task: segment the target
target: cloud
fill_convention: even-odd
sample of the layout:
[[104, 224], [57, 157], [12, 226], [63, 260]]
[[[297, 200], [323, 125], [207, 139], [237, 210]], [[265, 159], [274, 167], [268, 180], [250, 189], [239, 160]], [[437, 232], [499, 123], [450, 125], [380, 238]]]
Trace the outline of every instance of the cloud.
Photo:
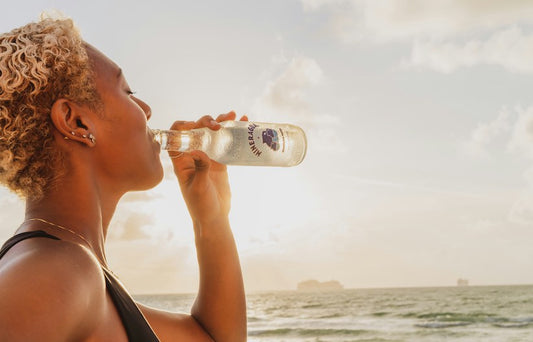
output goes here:
[[455, 71], [458, 67], [469, 67], [482, 64], [499, 65], [510, 71], [529, 73], [533, 72], [533, 36], [519, 28], [520, 24], [528, 25], [533, 19], [533, 2], [519, 0], [502, 1], [464, 0], [437, 0], [431, 1], [413, 0], [301, 0], [303, 7], [306, 11], [322, 11], [328, 14], [327, 30], [335, 37], [345, 43], [369, 43], [404, 42], [413, 43], [409, 62], [403, 64], [408, 66], [425, 67], [441, 72], [447, 73]]
[[466, 0], [437, 0], [431, 1], [417, 0], [301, 0], [303, 7], [306, 11], [325, 11], [330, 14], [330, 28], [338, 37], [345, 41], [383, 41], [403, 39], [409, 39], [415, 37], [442, 37], [494, 29], [520, 22], [529, 23], [533, 18], [533, 4], [527, 1], [519, 0], [500, 1]]
[[472, 40], [462, 44], [452, 42], [432, 41], [424, 41], [416, 40], [413, 46], [410, 61], [406, 63], [407, 66], [426, 67], [444, 73], [450, 73], [461, 67], [469, 67], [482, 64], [489, 65], [498, 65], [512, 72], [521, 73], [533, 73], [533, 34], [526, 34], [519, 28], [513, 27], [495, 33], [486, 40]]
[[[154, 221], [151, 215], [139, 212], [130, 212], [127, 216], [123, 214], [118, 216], [122, 216], [117, 220], [120, 222], [116, 222], [109, 231], [109, 235], [112, 239], [119, 240], [127, 240], [125, 241], [138, 240], [148, 239], [151, 237], [142, 229], [147, 226], [153, 225]], [[125, 220], [121, 218], [125, 216]]]
[[23, 200], [5, 188], [0, 188], [0, 208], [3, 210], [0, 210], [0, 222], [2, 222], [0, 229], [0, 240], [2, 241], [10, 237], [22, 222], [24, 219], [25, 206]]
[[522, 191], [511, 208], [509, 212], [509, 221], [530, 227], [533, 223], [533, 167], [531, 167], [523, 173], [527, 184]]
[[[463, 146], [468, 154], [480, 157], [489, 157], [497, 150], [501, 148], [504, 152], [512, 154], [527, 161], [533, 161], [533, 106], [526, 108], [517, 107], [512, 112], [505, 109], [501, 111], [496, 119], [485, 123], [481, 123], [472, 131], [470, 139]], [[533, 164], [524, 173], [524, 178], [525, 184], [510, 206], [508, 217], [508, 222], [524, 225], [529, 225], [533, 224]]]
[[[511, 137], [507, 146], [509, 151], [531, 160], [533, 159], [533, 106], [526, 109], [520, 109], [518, 112], [518, 117], [514, 126]], [[526, 181], [526, 185], [510, 210], [509, 215], [509, 221], [529, 226], [533, 225], [533, 165], [529, 169], [524, 172], [524, 178]]]
[[530, 191], [521, 195], [512, 206], [509, 213], [509, 221], [511, 222], [529, 226], [533, 223], [533, 192]]
[[308, 57], [300, 56], [292, 58], [282, 73], [275, 80], [268, 82], [263, 94], [256, 105], [262, 113], [272, 114], [273, 113], [281, 113], [285, 116], [290, 116], [296, 119], [304, 121], [310, 116], [311, 109], [306, 97], [306, 92], [311, 88], [317, 85], [322, 81], [323, 75], [323, 71], [315, 60]]
[[[528, 160], [533, 158], [533, 106], [525, 108], [517, 107], [512, 111], [505, 108], [501, 110], [497, 117], [491, 121], [479, 123], [476, 128], [472, 130], [470, 137], [466, 142], [462, 144], [464, 151], [471, 155], [481, 157], [488, 157], [498, 149], [501, 148], [506, 152]], [[533, 180], [531, 184], [533, 188]]]
[[135, 191], [137, 192], [132, 192], [128, 193], [123, 197], [121, 201], [130, 203], [137, 202], [144, 202], [151, 201], [156, 199], [161, 198], [161, 196], [154, 193], [155, 192], [147, 191]]
[[[528, 107], [530, 108], [524, 109], [517, 109], [518, 117], [514, 125], [510, 139], [507, 146], [509, 151], [520, 154], [527, 158], [533, 159], [533, 106]], [[533, 182], [531, 182], [531, 186], [533, 187]]]
[[346, 3], [349, 3], [351, 1], [343, 0], [301, 0], [301, 2], [305, 10], [310, 11], [314, 11], [319, 9], [323, 7], [337, 6], [342, 5]]
[[132, 293], [178, 293], [193, 292], [197, 290], [198, 268], [195, 258], [194, 248], [175, 241], [164, 239], [156, 239], [149, 241], [136, 240], [128, 241], [112, 241], [106, 247], [108, 259], [112, 268], [120, 277]]
[[[247, 289], [257, 290], [294, 288], [299, 281], [311, 278], [322, 280], [338, 279], [347, 287], [419, 286], [430, 286], [448, 283], [452, 286], [458, 276], [467, 276], [476, 284], [502, 281], [500, 271], [506, 268], [497, 251], [510, 250], [505, 256], [507, 262], [517, 260], [516, 266], [525, 270], [530, 267], [531, 259], [521, 258], [524, 243], [533, 233], [506, 220], [507, 210], [499, 201], [493, 201], [496, 193], [483, 197], [465, 196], [448, 192], [436, 192], [408, 187], [387, 186], [383, 189], [364, 199], [365, 207], [364, 213], [358, 201], [349, 203], [354, 213], [351, 218], [331, 216], [311, 222], [300, 229], [279, 232], [282, 237], [273, 247], [264, 242], [241, 254]], [[484, 279], [483, 266], [495, 263], [494, 279]], [[508, 281], [517, 282], [516, 278], [507, 278]]]
[[252, 111], [263, 120], [275, 122], [287, 122], [302, 126], [307, 134], [309, 146], [320, 152], [345, 153], [347, 145], [343, 142], [338, 132], [341, 122], [340, 117], [327, 113], [318, 113], [315, 108], [310, 93], [324, 82], [324, 71], [314, 59], [306, 56], [296, 56], [290, 59], [284, 56], [283, 59], [273, 57], [273, 64], [284, 69], [267, 81], [263, 92], [256, 100]]
[[498, 138], [503, 136], [506, 133], [510, 132], [512, 124], [511, 125], [510, 119], [511, 115], [508, 111], [504, 109], [499, 114], [497, 118], [490, 122], [486, 123], [481, 123], [472, 131], [470, 139], [463, 145], [468, 154], [485, 158], [490, 156], [488, 149], [487, 151], [488, 146]]

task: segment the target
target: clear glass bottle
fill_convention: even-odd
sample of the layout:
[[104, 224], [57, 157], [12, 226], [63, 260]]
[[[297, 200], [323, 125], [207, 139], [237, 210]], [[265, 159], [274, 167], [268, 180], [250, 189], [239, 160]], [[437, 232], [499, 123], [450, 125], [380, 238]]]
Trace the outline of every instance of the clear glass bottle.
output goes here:
[[202, 150], [212, 159], [220, 163], [230, 165], [279, 166], [294, 166], [300, 164], [306, 155], [307, 143], [304, 131], [299, 127], [288, 124], [262, 123], [242, 121], [226, 121], [221, 123], [221, 128], [216, 131], [206, 128], [202, 128], [183, 131], [159, 130], [153, 129], [154, 138], [161, 146], [162, 150], [186, 152], [194, 150]]

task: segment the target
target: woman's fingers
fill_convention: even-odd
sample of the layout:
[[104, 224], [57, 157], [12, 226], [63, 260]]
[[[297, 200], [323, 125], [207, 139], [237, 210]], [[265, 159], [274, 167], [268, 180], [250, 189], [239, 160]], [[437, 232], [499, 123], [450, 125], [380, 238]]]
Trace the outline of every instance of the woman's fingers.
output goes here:
[[194, 129], [196, 124], [196, 122], [192, 121], [176, 121], [172, 124], [171, 129], [172, 130], [187, 130]]
[[195, 128], [207, 127], [213, 130], [217, 130], [220, 128], [220, 124], [216, 121], [214, 120], [212, 116], [208, 115], [207, 115], [205, 116], [204, 116], [197, 121], [196, 122], [196, 126]]
[[205, 153], [201, 151], [192, 151], [189, 153], [183, 153], [176, 158], [172, 158], [174, 169], [179, 181], [182, 186], [189, 186], [194, 180], [202, 189], [202, 184], [207, 184], [209, 173], [211, 166], [211, 161]]
[[[175, 121], [171, 127], [171, 130], [189, 130], [197, 128], [207, 127], [213, 130], [219, 130], [221, 127], [220, 122], [234, 120], [236, 119], [236, 114], [233, 110], [229, 112], [224, 114], [219, 115], [215, 121], [211, 115], [205, 115], [195, 122], [196, 121]], [[169, 152], [170, 158], [175, 159], [179, 159], [185, 155], [181, 152]], [[248, 121], [248, 117], [244, 114], [240, 119], [240, 121]]]
[[[220, 129], [220, 122], [234, 120], [236, 119], [236, 114], [233, 110], [229, 112], [224, 114], [220, 114], [216, 119], [209, 115], [205, 115], [195, 122], [193, 121], [175, 121], [171, 127], [172, 130], [189, 130], [197, 128], [207, 127], [213, 130], [217, 130]], [[245, 115], [241, 117], [240, 121], [248, 121], [248, 117]]]
[[193, 160], [194, 160], [194, 164], [196, 172], [195, 177], [195, 181], [199, 182], [199, 184], [207, 184], [209, 177], [209, 170], [211, 166], [211, 161], [209, 157], [204, 152], [196, 150], [191, 152], [190, 154]]
[[221, 114], [217, 117], [216, 121], [219, 122], [227, 121], [231, 120], [235, 120], [236, 116], [236, 113], [233, 111], [231, 111], [225, 114]]

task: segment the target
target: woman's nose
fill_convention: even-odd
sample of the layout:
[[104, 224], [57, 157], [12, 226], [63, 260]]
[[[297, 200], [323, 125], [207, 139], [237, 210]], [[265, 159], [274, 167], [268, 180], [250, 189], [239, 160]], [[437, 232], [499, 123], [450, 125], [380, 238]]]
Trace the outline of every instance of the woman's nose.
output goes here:
[[137, 98], [135, 98], [135, 100], [139, 105], [145, 113], [148, 121], [151, 118], [152, 114], [151, 108], [148, 104], [141, 100]]

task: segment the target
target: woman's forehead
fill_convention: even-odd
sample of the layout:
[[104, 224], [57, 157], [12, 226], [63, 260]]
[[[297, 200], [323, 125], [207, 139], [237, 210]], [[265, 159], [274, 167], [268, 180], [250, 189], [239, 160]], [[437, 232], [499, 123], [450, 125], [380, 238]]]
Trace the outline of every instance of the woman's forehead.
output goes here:
[[95, 73], [97, 77], [108, 78], [117, 77], [115, 76], [119, 75], [121, 69], [110, 59], [100, 51], [91, 45], [86, 43], [86, 48], [87, 54], [90, 60]]

